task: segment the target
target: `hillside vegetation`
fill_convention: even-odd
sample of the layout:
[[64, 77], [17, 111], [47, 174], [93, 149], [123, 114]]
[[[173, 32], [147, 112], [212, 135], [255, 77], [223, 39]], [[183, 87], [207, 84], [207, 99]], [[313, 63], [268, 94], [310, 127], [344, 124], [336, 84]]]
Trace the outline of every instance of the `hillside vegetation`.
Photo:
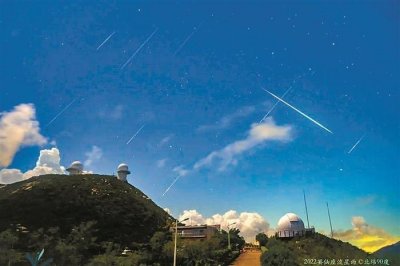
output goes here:
[[172, 218], [138, 189], [131, 185], [117, 180], [114, 176], [94, 175], [78, 175], [74, 176], [60, 175], [45, 175], [5, 186], [0, 189], [0, 232], [13, 226], [20, 225], [26, 227], [28, 231], [34, 231], [40, 228], [47, 229], [53, 227], [58, 227], [61, 235], [69, 234], [72, 228], [79, 225], [83, 222], [96, 221], [97, 236], [100, 241], [117, 241], [122, 244], [128, 244], [132, 242], [144, 243], [148, 241], [155, 231], [168, 225]]
[[400, 242], [396, 242], [398, 243], [381, 248], [372, 254], [376, 257], [386, 258], [390, 259], [392, 263], [391, 265], [400, 265]]
[[283, 240], [275, 238], [270, 238], [264, 242], [265, 249], [261, 257], [261, 264], [264, 266], [274, 266], [278, 265], [283, 266], [312, 265], [375, 265], [371, 262], [373, 261], [377, 262], [377, 259], [388, 259], [389, 265], [397, 265], [387, 257], [368, 253], [346, 242], [330, 238], [321, 234], [317, 233], [312, 236], [295, 238], [287, 240]]
[[[139, 190], [131, 185], [117, 180], [114, 176], [94, 175], [78, 175], [74, 176], [58, 175], [44, 175], [13, 184], [0, 186], [0, 265], [27, 266], [29, 261], [25, 258], [28, 252], [32, 258], [38, 257], [37, 253], [44, 249], [44, 253], [41, 263], [48, 262], [40, 265], [71, 266], [100, 266], [170, 265], [173, 260], [174, 242], [169, 228], [175, 220]], [[178, 240], [177, 261], [179, 265], [228, 265], [238, 254], [238, 250], [232, 251], [227, 249], [228, 243], [227, 232], [222, 231], [204, 242]], [[231, 229], [230, 233], [231, 245], [239, 250], [245, 243], [238, 229]], [[125, 247], [129, 250], [126, 254], [121, 254]]]
[[[158, 231], [167, 231], [172, 222], [173, 218], [138, 189], [127, 183], [122, 182], [112, 176], [96, 175], [77, 175], [73, 176], [61, 175], [43, 175], [20, 182], [0, 187], [0, 241], [0, 250], [13, 249], [15, 254], [9, 253], [0, 255], [3, 259], [7, 256], [15, 257], [14, 261], [20, 261], [26, 252], [31, 252], [46, 249], [46, 255], [53, 258], [68, 257], [76, 257], [76, 266], [88, 260], [92, 255], [102, 253], [109, 249], [122, 249], [126, 246], [132, 248], [148, 243], [153, 235]], [[59, 263], [56, 265], [75, 265], [72, 260]]]

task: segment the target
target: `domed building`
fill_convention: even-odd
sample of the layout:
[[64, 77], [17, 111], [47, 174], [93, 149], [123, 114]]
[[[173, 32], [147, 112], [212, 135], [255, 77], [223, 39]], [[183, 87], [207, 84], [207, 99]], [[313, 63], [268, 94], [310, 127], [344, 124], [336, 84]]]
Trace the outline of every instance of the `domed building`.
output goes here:
[[122, 163], [118, 166], [117, 171], [117, 176], [118, 180], [120, 180], [124, 182], [127, 182], [127, 175], [128, 175], [132, 172], [130, 172], [127, 164], [123, 163]]
[[303, 236], [306, 234], [306, 230], [303, 222], [301, 218], [295, 214], [293, 213], [288, 213], [281, 217], [278, 223], [277, 234], [276, 232], [277, 237], [282, 238], [289, 238], [297, 236]]
[[69, 174], [70, 175], [75, 175], [82, 174], [83, 172], [83, 164], [79, 161], [74, 161], [66, 170]]

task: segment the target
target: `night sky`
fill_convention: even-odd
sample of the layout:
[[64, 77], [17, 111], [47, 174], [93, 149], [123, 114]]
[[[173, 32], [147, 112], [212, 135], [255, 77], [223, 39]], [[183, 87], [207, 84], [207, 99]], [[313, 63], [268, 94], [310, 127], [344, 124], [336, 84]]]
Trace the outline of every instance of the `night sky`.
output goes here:
[[[334, 229], [343, 234], [356, 229], [360, 216], [370, 228], [384, 230], [385, 236], [369, 231], [364, 236], [399, 240], [400, 134], [399, 96], [400, 78], [400, 4], [396, 1], [262, 1], [175, 2], [89, 1], [1, 1], [0, 8], [0, 113], [0, 153], [6, 154], [5, 145], [11, 143], [10, 134], [2, 135], [8, 125], [5, 118], [23, 103], [37, 113], [30, 119], [36, 122], [42, 141], [28, 141], [25, 135], [8, 154], [12, 161], [0, 165], [5, 169], [19, 169], [23, 172], [34, 169], [40, 150], [58, 148], [64, 168], [77, 159], [85, 163], [85, 170], [112, 175], [120, 162], [127, 162], [132, 172], [128, 180], [161, 206], [169, 209], [177, 217], [185, 210], [195, 210], [205, 217], [229, 211], [259, 213], [274, 229], [279, 218], [287, 212], [297, 213], [305, 220], [303, 188], [307, 196], [310, 222], [320, 232], [330, 231], [325, 202], [329, 202]], [[328, 129], [331, 133], [282, 102], [278, 101], [265, 90], [280, 97], [285, 93], [284, 100]], [[350, 239], [360, 246], [363, 239]], [[269, 116], [260, 122], [269, 110]]]

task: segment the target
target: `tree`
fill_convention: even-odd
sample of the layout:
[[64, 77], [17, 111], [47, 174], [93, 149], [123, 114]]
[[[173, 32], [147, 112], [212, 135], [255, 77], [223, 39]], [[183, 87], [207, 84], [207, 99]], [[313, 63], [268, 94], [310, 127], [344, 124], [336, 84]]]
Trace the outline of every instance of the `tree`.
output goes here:
[[256, 241], [258, 241], [260, 246], [266, 246], [266, 245], [268, 241], [268, 236], [264, 233], [260, 233], [256, 235]]
[[91, 221], [87, 222], [84, 222], [79, 225], [74, 227], [69, 235], [64, 239], [59, 239], [55, 247], [55, 262], [59, 265], [82, 265], [87, 258], [91, 257], [91, 250], [94, 250], [97, 246], [95, 242], [97, 240], [94, 236], [95, 232], [94, 226], [97, 222]]
[[269, 239], [267, 247], [268, 247], [268, 251], [263, 253], [260, 259], [261, 261], [261, 265], [264, 266], [277, 266], [275, 265], [284, 266], [297, 266], [299, 265], [293, 251], [289, 249], [286, 245], [279, 240], [275, 239]]
[[240, 235], [240, 230], [236, 228], [234, 228], [229, 230], [230, 235], [230, 239], [231, 245], [233, 249], [237, 249], [241, 250], [244, 246], [245, 245], [245, 241], [243, 237], [241, 236]]
[[168, 233], [160, 231], [156, 231], [152, 237], [149, 242], [151, 250], [151, 252], [153, 256], [152, 260], [159, 262], [165, 262], [166, 257], [163, 253], [163, 248], [166, 243], [171, 240], [171, 235]]
[[14, 245], [18, 243], [18, 238], [13, 231], [9, 230], [7, 230], [0, 233], [0, 265], [11, 265], [14, 263], [19, 262], [23, 260], [23, 257], [22, 253], [14, 249]]

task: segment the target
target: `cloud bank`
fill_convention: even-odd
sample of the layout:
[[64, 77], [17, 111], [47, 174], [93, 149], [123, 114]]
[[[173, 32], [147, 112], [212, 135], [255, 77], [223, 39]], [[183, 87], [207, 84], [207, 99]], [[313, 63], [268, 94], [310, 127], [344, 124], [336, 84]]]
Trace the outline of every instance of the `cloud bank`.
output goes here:
[[0, 170], [0, 183], [6, 184], [10, 184], [16, 182], [28, 179], [34, 176], [42, 175], [47, 174], [65, 174], [65, 168], [60, 165], [60, 154], [58, 148], [54, 148], [50, 149], [45, 149], [40, 151], [39, 157], [34, 168], [23, 173], [18, 169], [4, 169]]
[[186, 210], [181, 214], [179, 216], [179, 220], [189, 218], [189, 220], [184, 222], [187, 225], [207, 224], [209, 225], [220, 224], [222, 229], [227, 230], [228, 224], [237, 223], [233, 225], [232, 224], [231, 228], [238, 228], [243, 236], [247, 242], [254, 242], [257, 234], [261, 232], [267, 233], [269, 230], [269, 223], [259, 214], [255, 212], [243, 212], [239, 213], [234, 210], [230, 210], [223, 214], [215, 214], [208, 218], [206, 218], [200, 213], [196, 210]]
[[269, 141], [274, 141], [287, 142], [292, 140], [292, 127], [289, 125], [277, 126], [272, 118], [272, 117], [265, 120], [261, 123], [256, 123], [252, 124], [246, 138], [241, 140], [238, 140], [230, 144], [219, 150], [213, 151], [203, 158], [199, 160], [190, 168], [185, 168], [181, 165], [173, 168], [173, 172], [179, 174], [174, 179], [169, 187], [164, 191], [163, 196], [169, 191], [179, 178], [187, 175], [194, 171], [197, 171], [203, 168], [210, 167], [217, 163], [217, 166], [218, 171], [224, 171], [230, 165], [237, 165], [239, 158], [242, 154], [260, 146], [264, 145]]
[[0, 112], [0, 167], [6, 167], [10, 165], [17, 151], [24, 146], [28, 146], [43, 145], [47, 143], [47, 139], [40, 134], [40, 130], [39, 123], [36, 119], [36, 112], [33, 104], [22, 104], [15, 106], [13, 110], [9, 112]]
[[236, 165], [239, 156], [248, 151], [259, 146], [263, 145], [268, 141], [281, 141], [286, 142], [292, 140], [292, 127], [289, 125], [280, 126], [275, 124], [274, 120], [272, 118], [268, 118], [262, 123], [253, 123], [246, 138], [241, 140], [238, 140], [230, 144], [219, 150], [214, 151], [204, 158], [195, 163], [193, 168], [197, 170], [204, 167], [209, 167], [217, 161], [219, 165], [217, 170], [222, 171], [230, 165]]
[[171, 140], [174, 136], [175, 135], [171, 134], [167, 136], [162, 139], [161, 140], [158, 145], [160, 147], [164, 146], [166, 144], [171, 141]]
[[90, 151], [89, 151], [85, 153], [86, 159], [84, 162], [84, 165], [88, 167], [92, 165], [95, 162], [101, 159], [103, 155], [102, 149], [95, 145], [93, 145]]
[[354, 245], [368, 252], [373, 252], [385, 246], [393, 244], [399, 241], [400, 237], [393, 236], [386, 232], [382, 229], [368, 224], [362, 216], [353, 216], [352, 219], [352, 229], [347, 230], [343, 231], [334, 232], [334, 237], [340, 239], [340, 240], [349, 242]]

